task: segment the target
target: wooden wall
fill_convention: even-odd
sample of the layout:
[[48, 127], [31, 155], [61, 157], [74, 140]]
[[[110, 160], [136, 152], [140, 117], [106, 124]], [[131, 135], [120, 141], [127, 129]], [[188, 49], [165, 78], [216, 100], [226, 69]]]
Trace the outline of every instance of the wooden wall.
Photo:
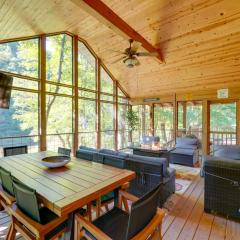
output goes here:
[[119, 57], [119, 53], [113, 51], [121, 51], [128, 47], [128, 41], [120, 35], [78, 7], [70, 0], [59, 1], [51, 0], [28, 0], [24, 1], [14, 0], [0, 1], [0, 40], [60, 31], [68, 31], [81, 37], [87, 41], [123, 87], [131, 98], [136, 99], [145, 97], [162, 96], [177, 93], [177, 97], [187, 93], [197, 95], [198, 91], [204, 97], [220, 88], [240, 88], [240, 33], [239, 29], [240, 23], [240, 0], [180, 0], [176, 1], [168, 0], [102, 0], [114, 11], [152, 44], [161, 48], [166, 63], [161, 64], [154, 58], [140, 58], [141, 66], [129, 70], [121, 63], [111, 64]]

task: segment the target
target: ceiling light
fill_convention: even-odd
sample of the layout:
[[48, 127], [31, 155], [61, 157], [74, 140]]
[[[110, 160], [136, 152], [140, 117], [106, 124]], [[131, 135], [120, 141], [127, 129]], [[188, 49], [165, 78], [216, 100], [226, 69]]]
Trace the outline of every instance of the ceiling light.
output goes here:
[[130, 68], [134, 67], [137, 63], [138, 62], [136, 58], [135, 57], [131, 57], [131, 58], [126, 59], [124, 63], [125, 63], [126, 66]]

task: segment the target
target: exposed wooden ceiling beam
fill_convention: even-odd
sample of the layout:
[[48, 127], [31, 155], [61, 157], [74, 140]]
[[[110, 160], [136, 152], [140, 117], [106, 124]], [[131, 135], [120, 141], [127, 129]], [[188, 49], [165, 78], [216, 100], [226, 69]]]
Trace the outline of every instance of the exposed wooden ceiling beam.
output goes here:
[[127, 39], [132, 39], [141, 43], [143, 48], [150, 52], [158, 52], [158, 54], [157, 58], [162, 62], [163, 62], [163, 57], [160, 49], [156, 48], [150, 43], [127, 23], [114, 12], [105, 4], [100, 0], [70, 0], [70, 1], [96, 18], [111, 29]]

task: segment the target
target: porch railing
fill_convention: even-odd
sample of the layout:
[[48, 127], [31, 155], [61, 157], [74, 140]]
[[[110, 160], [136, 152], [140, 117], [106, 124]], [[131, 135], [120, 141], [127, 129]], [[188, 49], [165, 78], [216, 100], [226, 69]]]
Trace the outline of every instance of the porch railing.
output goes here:
[[47, 150], [51, 150], [52, 151], [57, 152], [58, 148], [58, 147], [62, 147], [72, 149], [73, 143], [73, 133], [61, 133], [57, 134], [47, 134], [46, 138], [47, 140]]

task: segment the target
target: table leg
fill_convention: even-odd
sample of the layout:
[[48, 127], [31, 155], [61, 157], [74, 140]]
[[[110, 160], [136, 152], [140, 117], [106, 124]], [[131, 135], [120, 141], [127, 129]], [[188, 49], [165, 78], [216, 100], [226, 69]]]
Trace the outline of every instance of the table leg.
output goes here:
[[67, 231], [65, 235], [65, 239], [68, 240], [73, 240], [74, 238], [74, 218], [75, 214], [77, 211], [74, 212], [69, 214], [68, 219], [67, 227]]
[[118, 207], [119, 205], [119, 188], [118, 188], [114, 190], [114, 207]]

